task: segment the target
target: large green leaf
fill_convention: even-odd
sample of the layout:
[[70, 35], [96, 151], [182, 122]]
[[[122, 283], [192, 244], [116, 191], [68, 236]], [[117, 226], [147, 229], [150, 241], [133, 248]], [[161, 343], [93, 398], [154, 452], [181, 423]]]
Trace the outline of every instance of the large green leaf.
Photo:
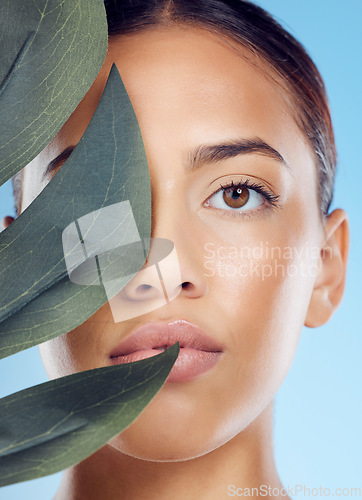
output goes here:
[[167, 377], [177, 357], [179, 350], [179, 342], [159, 355], [138, 362], [86, 371], [58, 379], [24, 390], [2, 399], [0, 403], [0, 486], [28, 480], [54, 473], [80, 462], [102, 446], [114, 436], [130, 425], [160, 389]]
[[50, 141], [73, 111], [90, 87], [98, 73], [105, 58], [107, 46], [107, 23], [103, 0], [1, 0], [0, 5], [0, 185], [31, 161]]
[[[90, 213], [128, 200], [138, 231], [140, 241], [149, 238], [151, 229], [151, 193], [148, 166], [140, 129], [130, 101], [117, 69], [113, 66], [100, 102], [85, 133], [69, 158], [44, 190], [14, 223], [0, 235], [0, 357], [4, 357], [69, 331], [82, 323], [109, 300], [102, 286], [78, 284], [70, 281], [64, 257], [62, 236], [65, 229], [71, 224]], [[118, 291], [128, 282], [130, 273], [135, 273], [144, 264], [145, 256], [134, 243], [114, 250], [104, 265], [105, 270], [109, 265], [109, 274], [119, 277]], [[126, 217], [110, 217], [110, 234], [121, 234], [130, 241], [134, 240], [134, 227]], [[90, 256], [102, 253], [107, 246], [107, 235], [103, 235], [95, 244]], [[95, 215], [94, 224], [98, 221]]]

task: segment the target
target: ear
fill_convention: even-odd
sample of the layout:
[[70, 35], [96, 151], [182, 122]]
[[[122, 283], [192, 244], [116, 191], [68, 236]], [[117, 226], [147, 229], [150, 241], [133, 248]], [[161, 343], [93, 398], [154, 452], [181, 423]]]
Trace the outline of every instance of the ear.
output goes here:
[[10, 226], [10, 225], [14, 220], [14, 218], [9, 216], [7, 216], [3, 218], [1, 224], [1, 230], [3, 230]]
[[349, 230], [347, 214], [341, 209], [337, 209], [328, 215], [324, 224], [325, 230], [325, 243], [320, 253], [318, 273], [314, 285], [304, 325], [313, 328], [325, 324], [330, 318], [341, 302], [344, 290], [346, 274], [347, 262], [349, 243]]

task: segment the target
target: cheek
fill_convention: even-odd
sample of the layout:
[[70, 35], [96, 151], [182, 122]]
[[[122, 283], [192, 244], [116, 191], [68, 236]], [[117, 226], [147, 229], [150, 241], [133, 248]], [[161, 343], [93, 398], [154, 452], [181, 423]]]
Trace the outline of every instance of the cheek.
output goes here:
[[72, 358], [74, 357], [70, 355], [67, 340], [67, 335], [63, 335], [39, 345], [39, 349], [44, 367], [49, 378], [52, 379], [67, 375], [73, 372], [74, 370]]
[[48, 146], [23, 169], [22, 186], [22, 197], [21, 210], [24, 211], [34, 200], [46, 186], [49, 181], [43, 178], [43, 175], [49, 162], [56, 154], [52, 157], [52, 149]]
[[292, 225], [288, 231], [281, 224], [273, 233], [269, 230], [265, 239], [256, 238], [245, 230], [238, 244], [231, 245], [216, 239], [206, 247], [203, 265], [210, 284], [210, 294], [220, 310], [220, 316], [224, 319], [223, 326], [230, 339], [230, 353], [233, 357], [234, 375], [251, 397], [253, 392], [271, 398], [279, 387], [290, 367], [295, 353], [312, 292], [318, 260], [318, 247], [312, 244], [308, 228], [305, 232], [293, 231]]
[[103, 345], [103, 332], [105, 328], [105, 323], [97, 320], [97, 313], [77, 328], [72, 331], [39, 345], [40, 354], [47, 373], [48, 377], [52, 379], [78, 372], [107, 365], [106, 350]]

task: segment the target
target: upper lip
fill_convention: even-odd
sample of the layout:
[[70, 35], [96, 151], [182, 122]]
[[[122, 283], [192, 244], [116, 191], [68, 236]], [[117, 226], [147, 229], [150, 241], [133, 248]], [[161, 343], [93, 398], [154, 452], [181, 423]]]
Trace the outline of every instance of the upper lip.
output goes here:
[[155, 348], [163, 348], [168, 347], [174, 344], [178, 341], [180, 342], [180, 348], [185, 347], [193, 348], [201, 351], [216, 352], [222, 352], [223, 349], [221, 345], [195, 325], [185, 320], [177, 320], [169, 323], [155, 322], [146, 323], [142, 325], [135, 330], [115, 349], [111, 352], [110, 357], [115, 357], [132, 353], [137, 351]]

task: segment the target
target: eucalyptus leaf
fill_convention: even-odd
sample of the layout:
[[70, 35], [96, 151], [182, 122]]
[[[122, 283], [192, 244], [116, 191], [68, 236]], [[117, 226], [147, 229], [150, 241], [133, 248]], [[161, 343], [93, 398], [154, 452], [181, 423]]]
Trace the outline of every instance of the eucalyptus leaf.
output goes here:
[[114, 436], [131, 424], [162, 387], [179, 353], [179, 342], [164, 352], [153, 357], [132, 363], [86, 371], [64, 377], [24, 390], [2, 399], [0, 403], [0, 486], [11, 484], [44, 476], [72, 466], [78, 463], [101, 447]]
[[[10, 227], [0, 234], [0, 358], [66, 333], [82, 323], [102, 306], [108, 299], [103, 286], [95, 286], [95, 281], [87, 285], [70, 281], [64, 255], [63, 234], [65, 230], [72, 234], [74, 221], [80, 223], [90, 217], [89, 233], [98, 225], [101, 211], [128, 202], [131, 217], [110, 217], [111, 234], [120, 234], [129, 242], [135, 241], [135, 227], [139, 241], [149, 238], [151, 230], [151, 193], [148, 166], [141, 134], [133, 108], [116, 67], [113, 65], [103, 94], [93, 117], [83, 136], [71, 155], [43, 191]], [[132, 278], [131, 274], [142, 268], [147, 252], [133, 251], [136, 243], [119, 248], [117, 258], [108, 258], [113, 274], [119, 273], [119, 290]], [[107, 247], [109, 237], [105, 234], [98, 241], [96, 237], [90, 255], [95, 256]]]
[[103, 0], [1, 0], [0, 5], [0, 185], [29, 163], [50, 141], [59, 130], [87, 92], [97, 75], [103, 63], [107, 48], [107, 22]]

